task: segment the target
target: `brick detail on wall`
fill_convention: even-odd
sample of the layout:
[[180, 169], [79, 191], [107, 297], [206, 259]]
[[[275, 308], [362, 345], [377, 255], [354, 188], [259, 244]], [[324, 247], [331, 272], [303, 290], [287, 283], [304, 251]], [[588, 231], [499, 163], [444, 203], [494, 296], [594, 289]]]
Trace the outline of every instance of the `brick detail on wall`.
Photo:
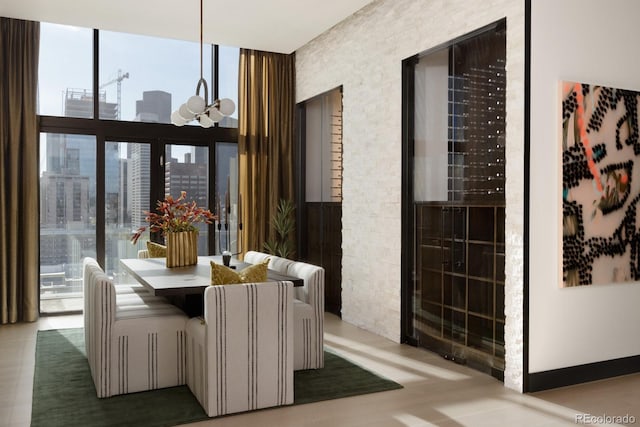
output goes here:
[[364, 8], [296, 51], [296, 97], [298, 102], [343, 85], [343, 207], [342, 314], [343, 320], [398, 342], [401, 338], [400, 321], [401, 253], [401, 60], [456, 38], [503, 18], [507, 18], [506, 240], [505, 327], [506, 366], [504, 386], [522, 391], [523, 311], [523, 289], [524, 111], [524, 1], [492, 0], [480, 3], [470, 0], [379, 0]]

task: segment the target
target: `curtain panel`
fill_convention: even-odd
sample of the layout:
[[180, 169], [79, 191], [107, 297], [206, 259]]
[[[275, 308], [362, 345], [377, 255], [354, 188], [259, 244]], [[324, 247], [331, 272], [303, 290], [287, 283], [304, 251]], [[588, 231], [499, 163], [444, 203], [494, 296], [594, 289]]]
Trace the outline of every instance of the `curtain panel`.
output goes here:
[[38, 162], [39, 164], [36, 106], [40, 25], [36, 22], [0, 18], [0, 125], [0, 324], [38, 320], [39, 247]]
[[270, 220], [280, 199], [293, 200], [294, 194], [293, 171], [293, 159], [295, 98], [295, 56], [251, 50], [241, 49], [240, 56], [239, 85], [239, 136], [238, 140], [239, 160], [239, 189], [243, 203], [242, 216], [243, 230], [241, 247], [243, 251], [254, 250], [262, 251], [264, 243], [274, 232], [270, 226]]

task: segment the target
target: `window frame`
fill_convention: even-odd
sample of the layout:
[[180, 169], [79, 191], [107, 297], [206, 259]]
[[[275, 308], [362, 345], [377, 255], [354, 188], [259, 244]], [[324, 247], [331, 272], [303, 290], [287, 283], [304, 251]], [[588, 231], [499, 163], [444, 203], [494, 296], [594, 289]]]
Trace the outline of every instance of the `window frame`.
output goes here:
[[[216, 188], [215, 155], [217, 143], [238, 143], [238, 129], [216, 126], [209, 128], [202, 128], [198, 126], [176, 126], [172, 124], [107, 120], [99, 118], [99, 97], [93, 96], [93, 109], [94, 113], [92, 118], [83, 118], [42, 115], [38, 115], [38, 135], [45, 133], [78, 134], [95, 136], [96, 164], [96, 247], [97, 259], [101, 266], [105, 265], [106, 232], [105, 203], [105, 150], [107, 141], [151, 143], [151, 192], [148, 210], [154, 209], [155, 200], [164, 199], [164, 156], [166, 144], [178, 145], [205, 146], [209, 148], [209, 189]], [[95, 94], [99, 93], [99, 41], [100, 33], [98, 29], [93, 29], [93, 66], [92, 91]], [[212, 86], [215, 100], [218, 95], [219, 64], [218, 45], [210, 45], [213, 50]], [[215, 252], [215, 238], [214, 227], [210, 224], [209, 237], [209, 253]], [[209, 207], [215, 207], [215, 191], [209, 191]]]

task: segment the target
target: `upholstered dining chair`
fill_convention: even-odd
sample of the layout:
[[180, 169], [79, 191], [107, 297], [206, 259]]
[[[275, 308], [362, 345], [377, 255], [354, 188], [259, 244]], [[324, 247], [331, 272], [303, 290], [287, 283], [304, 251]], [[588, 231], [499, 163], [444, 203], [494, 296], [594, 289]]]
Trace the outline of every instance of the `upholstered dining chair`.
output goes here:
[[208, 286], [204, 295], [204, 317], [190, 319], [186, 325], [187, 365], [187, 385], [210, 417], [293, 403], [294, 392], [293, 385], [293, 282], [267, 282]]
[[271, 257], [272, 255], [266, 253], [255, 251], [248, 251], [244, 256], [243, 260], [247, 263], [252, 264], [258, 264], [267, 259]]
[[248, 251], [244, 258], [247, 263], [257, 263], [269, 258], [269, 268], [283, 274], [303, 279], [305, 284], [301, 287], [294, 287], [295, 298], [293, 307], [294, 315], [294, 370], [315, 369], [324, 367], [324, 302], [325, 272], [322, 267], [298, 261], [294, 261], [284, 258], [256, 251]]
[[295, 261], [287, 268], [287, 275], [304, 279], [304, 286], [294, 288], [295, 299], [294, 304], [294, 329], [295, 351], [294, 370], [324, 368], [324, 306], [325, 270], [321, 267], [303, 262]]
[[185, 327], [188, 317], [178, 308], [166, 302], [164, 298], [155, 296], [145, 292], [117, 292], [113, 283], [104, 272], [95, 259], [85, 258], [83, 262], [84, 322], [86, 354], [96, 389], [97, 397], [102, 398], [115, 395], [175, 386], [185, 384]]

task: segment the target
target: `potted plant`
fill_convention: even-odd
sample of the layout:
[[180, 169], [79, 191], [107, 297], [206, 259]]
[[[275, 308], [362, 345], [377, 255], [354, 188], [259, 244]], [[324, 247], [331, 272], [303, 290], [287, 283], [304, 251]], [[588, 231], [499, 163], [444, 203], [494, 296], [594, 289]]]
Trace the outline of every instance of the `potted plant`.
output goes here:
[[131, 241], [135, 244], [147, 229], [152, 232], [160, 232], [165, 239], [167, 250], [166, 263], [167, 267], [173, 267], [197, 264], [197, 242], [198, 232], [197, 223], [211, 224], [218, 218], [208, 210], [197, 206], [196, 201], [186, 202], [186, 192], [182, 191], [180, 197], [176, 199], [169, 195], [163, 200], [157, 202], [156, 212], [145, 211], [146, 216], [145, 220], [150, 226], [140, 226], [131, 237]]
[[285, 258], [291, 258], [295, 251], [294, 237], [295, 229], [295, 216], [294, 218], [295, 204], [290, 200], [280, 199], [275, 214], [271, 220], [271, 224], [276, 235], [264, 243], [265, 252]]

